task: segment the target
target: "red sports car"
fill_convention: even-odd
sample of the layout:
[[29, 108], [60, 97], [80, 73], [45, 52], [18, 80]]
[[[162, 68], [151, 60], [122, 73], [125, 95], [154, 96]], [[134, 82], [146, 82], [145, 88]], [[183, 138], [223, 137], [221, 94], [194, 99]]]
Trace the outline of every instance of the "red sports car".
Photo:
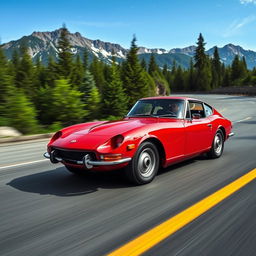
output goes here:
[[48, 145], [48, 151], [43, 155], [53, 163], [60, 162], [65, 165], [67, 169], [73, 173], [80, 173], [89, 169], [95, 171], [104, 171], [118, 169], [124, 169], [129, 179], [136, 184], [143, 184], [151, 182], [156, 175], [159, 167], [166, 167], [170, 165], [196, 156], [200, 154], [207, 153], [209, 158], [217, 158], [221, 156], [224, 148], [224, 143], [232, 134], [232, 123], [215, 110], [213, 107], [197, 99], [182, 97], [153, 97], [140, 99], [133, 107], [124, 119], [117, 121], [101, 121], [84, 123], [71, 126], [63, 129], [55, 134], [50, 141]]

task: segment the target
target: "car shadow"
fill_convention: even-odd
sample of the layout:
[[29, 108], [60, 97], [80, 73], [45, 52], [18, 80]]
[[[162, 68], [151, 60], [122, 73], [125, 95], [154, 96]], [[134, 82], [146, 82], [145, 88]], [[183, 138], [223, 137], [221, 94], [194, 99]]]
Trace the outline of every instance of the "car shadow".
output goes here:
[[115, 189], [127, 187], [132, 186], [126, 181], [124, 176], [121, 170], [117, 171], [103, 173], [95, 172], [89, 172], [85, 174], [79, 175], [75, 175], [67, 171], [64, 167], [60, 167], [52, 170], [43, 172], [20, 177], [16, 178], [5, 184], [21, 191], [40, 194], [43, 195], [54, 195], [63, 197], [84, 195], [90, 193], [97, 192], [99, 188], [108, 189]]

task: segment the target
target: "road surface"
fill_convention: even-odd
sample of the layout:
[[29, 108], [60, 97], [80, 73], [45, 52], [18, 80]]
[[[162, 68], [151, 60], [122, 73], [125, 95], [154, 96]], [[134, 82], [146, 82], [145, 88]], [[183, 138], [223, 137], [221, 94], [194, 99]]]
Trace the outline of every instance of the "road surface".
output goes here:
[[[256, 98], [248, 97], [217, 95], [193, 95], [204, 100], [218, 109], [225, 116], [234, 122], [234, 131], [236, 135], [226, 142], [223, 156], [219, 159], [211, 160], [201, 157], [162, 170], [152, 183], [142, 186], [131, 186], [119, 173], [110, 173], [102, 174], [92, 173], [81, 177], [77, 177], [71, 174], [60, 164], [54, 165], [43, 159], [42, 154], [45, 150], [47, 140], [5, 145], [0, 145], [0, 198], [1, 202], [0, 219], [0, 255], [26, 255], [41, 256], [50, 255], [106, 255], [162, 223], [215, 192], [252, 170], [256, 167]], [[232, 195], [144, 253], [144, 255], [251, 255], [256, 255], [256, 180], [254, 179]]]

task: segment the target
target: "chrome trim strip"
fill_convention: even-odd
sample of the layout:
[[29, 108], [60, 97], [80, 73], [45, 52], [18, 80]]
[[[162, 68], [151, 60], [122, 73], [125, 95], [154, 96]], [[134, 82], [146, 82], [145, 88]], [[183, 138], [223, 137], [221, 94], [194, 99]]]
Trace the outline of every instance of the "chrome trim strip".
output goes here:
[[[124, 158], [119, 160], [113, 161], [93, 161], [89, 159], [89, 155], [85, 155], [85, 158], [84, 156], [83, 161], [70, 160], [77, 164], [81, 165], [85, 165], [88, 169], [93, 167], [94, 166], [107, 166], [116, 165], [128, 162], [133, 158]], [[46, 158], [49, 159], [50, 159], [50, 154], [47, 152], [42, 155]], [[59, 162], [63, 161], [63, 159], [58, 157], [55, 157], [55, 159]]]

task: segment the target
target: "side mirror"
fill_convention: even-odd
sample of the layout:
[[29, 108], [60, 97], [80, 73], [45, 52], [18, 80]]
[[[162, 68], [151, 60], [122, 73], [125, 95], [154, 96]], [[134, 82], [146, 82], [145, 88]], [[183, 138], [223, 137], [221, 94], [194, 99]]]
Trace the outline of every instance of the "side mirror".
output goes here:
[[200, 119], [201, 117], [201, 115], [197, 113], [193, 113], [195, 114], [192, 114], [192, 119]]

